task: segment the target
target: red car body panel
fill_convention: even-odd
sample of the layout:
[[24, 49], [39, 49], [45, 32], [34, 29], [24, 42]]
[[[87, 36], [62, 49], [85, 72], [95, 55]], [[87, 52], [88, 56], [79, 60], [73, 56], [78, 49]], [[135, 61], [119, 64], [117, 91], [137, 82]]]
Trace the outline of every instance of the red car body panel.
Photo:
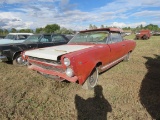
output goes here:
[[[68, 53], [61, 56], [60, 55], [60, 60], [61, 64], [58, 65], [53, 63], [48, 63], [48, 62], [30, 59], [28, 56], [26, 57], [28, 61], [31, 65], [30, 64], [29, 68], [40, 72], [46, 74], [50, 75], [57, 76], [60, 78], [65, 79], [71, 82], [76, 82], [78, 79], [79, 84], [83, 84], [90, 74], [95, 66], [98, 66], [99, 72], [103, 72], [124, 59], [127, 54], [128, 53], [134, 50], [134, 49], [136, 45], [135, 41], [131, 40], [123, 40], [120, 42], [109, 44], [103, 44], [79, 43], [79, 45], [93, 45], [95, 46], [84, 49]], [[67, 68], [63, 63], [64, 58], [69, 58], [71, 62], [69, 67], [74, 71], [74, 76], [72, 77], [68, 77], [65, 72], [66, 68]], [[112, 29], [108, 29], [110, 28], [106, 29], [105, 30], [111, 30], [115, 31], [118, 30], [114, 28]], [[67, 43], [70, 45], [77, 45], [77, 43]], [[83, 33], [84, 32], [89, 32], [92, 30], [88, 30], [84, 31], [80, 31]], [[105, 29], [98, 29], [100, 30], [104, 30]], [[47, 68], [48, 66], [49, 68], [49, 69]]]

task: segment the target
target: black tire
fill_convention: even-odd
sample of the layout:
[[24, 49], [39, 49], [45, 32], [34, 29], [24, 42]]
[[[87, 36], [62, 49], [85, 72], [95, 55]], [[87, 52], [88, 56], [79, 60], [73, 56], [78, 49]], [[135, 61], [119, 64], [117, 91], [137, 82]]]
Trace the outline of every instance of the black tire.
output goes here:
[[135, 40], [139, 40], [139, 38], [137, 37], [135, 37]]
[[24, 66], [28, 63], [26, 61], [22, 59], [21, 54], [17, 54], [14, 59], [13, 61], [13, 65], [20, 66]]
[[84, 89], [88, 89], [86, 90], [92, 89], [97, 85], [98, 79], [98, 74], [99, 76], [98, 69], [96, 68], [94, 68], [91, 73], [88, 77], [87, 79], [84, 83], [82, 87]]
[[131, 52], [128, 52], [128, 53], [125, 57], [123, 61], [128, 62], [130, 60], [130, 56]]
[[143, 37], [143, 40], [147, 40], [148, 38], [145, 34]]

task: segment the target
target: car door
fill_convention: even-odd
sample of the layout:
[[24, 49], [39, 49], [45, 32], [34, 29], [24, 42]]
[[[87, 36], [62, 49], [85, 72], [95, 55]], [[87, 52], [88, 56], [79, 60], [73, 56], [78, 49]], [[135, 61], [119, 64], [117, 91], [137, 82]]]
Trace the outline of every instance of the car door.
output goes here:
[[14, 41], [14, 43], [21, 43], [27, 39], [28, 35], [22, 35], [24, 34], [20, 35], [16, 35], [16, 37]]
[[47, 47], [54, 46], [55, 45], [53, 41], [52, 43], [52, 35], [50, 34], [45, 34], [47, 35], [43, 35], [40, 39], [38, 44], [38, 48]]
[[125, 55], [125, 50], [124, 52], [125, 48], [125, 42], [124, 42], [122, 37], [120, 33], [110, 33], [110, 36], [108, 40], [108, 44], [110, 48], [110, 62], [112, 62], [119, 59]]
[[40, 39], [42, 35], [33, 35], [29, 37], [27, 38], [29, 39], [27, 39], [22, 43], [26, 45], [28, 49], [33, 49], [38, 48], [39, 39]]
[[28, 49], [34, 49], [38, 47], [37, 42], [32, 42], [30, 43], [26, 43]]
[[52, 41], [53, 41], [55, 45], [60, 45], [68, 43], [68, 39], [64, 37], [61, 35], [52, 35]]

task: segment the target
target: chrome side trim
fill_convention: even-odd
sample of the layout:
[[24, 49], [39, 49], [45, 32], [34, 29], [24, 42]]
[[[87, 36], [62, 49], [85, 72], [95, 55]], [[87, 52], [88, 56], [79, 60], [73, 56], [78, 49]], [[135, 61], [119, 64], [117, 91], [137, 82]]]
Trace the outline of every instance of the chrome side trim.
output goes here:
[[103, 71], [106, 70], [118, 63], [123, 60], [126, 56], [126, 55], [122, 57], [104, 66], [100, 68], [102, 72]]

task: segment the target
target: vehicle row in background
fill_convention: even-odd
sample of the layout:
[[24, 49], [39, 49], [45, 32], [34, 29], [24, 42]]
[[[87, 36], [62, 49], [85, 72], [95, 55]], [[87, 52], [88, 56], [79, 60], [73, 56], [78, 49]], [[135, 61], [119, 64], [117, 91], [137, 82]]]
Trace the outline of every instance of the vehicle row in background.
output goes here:
[[128, 61], [131, 53], [134, 49], [136, 45], [135, 41], [123, 39], [122, 35], [121, 34], [122, 30], [118, 28], [100, 28], [102, 29], [97, 29], [81, 31], [77, 34], [70, 40], [68, 44], [64, 45], [57, 46], [37, 49], [33, 50], [25, 51], [22, 55], [24, 60], [28, 61], [28, 67], [33, 70], [37, 71], [42, 74], [49, 77], [55, 77], [59, 79], [60, 81], [65, 80], [72, 82], [78, 82], [78, 83], [83, 85], [83, 88], [87, 89], [91, 89], [95, 87], [97, 83], [99, 73], [104, 71], [110, 68], [116, 64], [123, 60]]
[[160, 36], [160, 32], [153, 32], [153, 34], [151, 35], [156, 36]]
[[3, 39], [1, 39], [0, 44], [0, 45], [3, 44], [16, 43], [20, 43], [24, 41], [31, 35], [33, 35], [33, 33], [10, 33]]
[[23, 61], [21, 57], [21, 52], [23, 52], [25, 50], [40, 48], [45, 47], [60, 45], [68, 43], [69, 40], [63, 35], [57, 34], [38, 34], [36, 35], [32, 35], [27, 38], [24, 42], [20, 43], [4, 44], [0, 44], [0, 61], [13, 61], [13, 64], [18, 65], [24, 65], [25, 63], [24, 59]]

